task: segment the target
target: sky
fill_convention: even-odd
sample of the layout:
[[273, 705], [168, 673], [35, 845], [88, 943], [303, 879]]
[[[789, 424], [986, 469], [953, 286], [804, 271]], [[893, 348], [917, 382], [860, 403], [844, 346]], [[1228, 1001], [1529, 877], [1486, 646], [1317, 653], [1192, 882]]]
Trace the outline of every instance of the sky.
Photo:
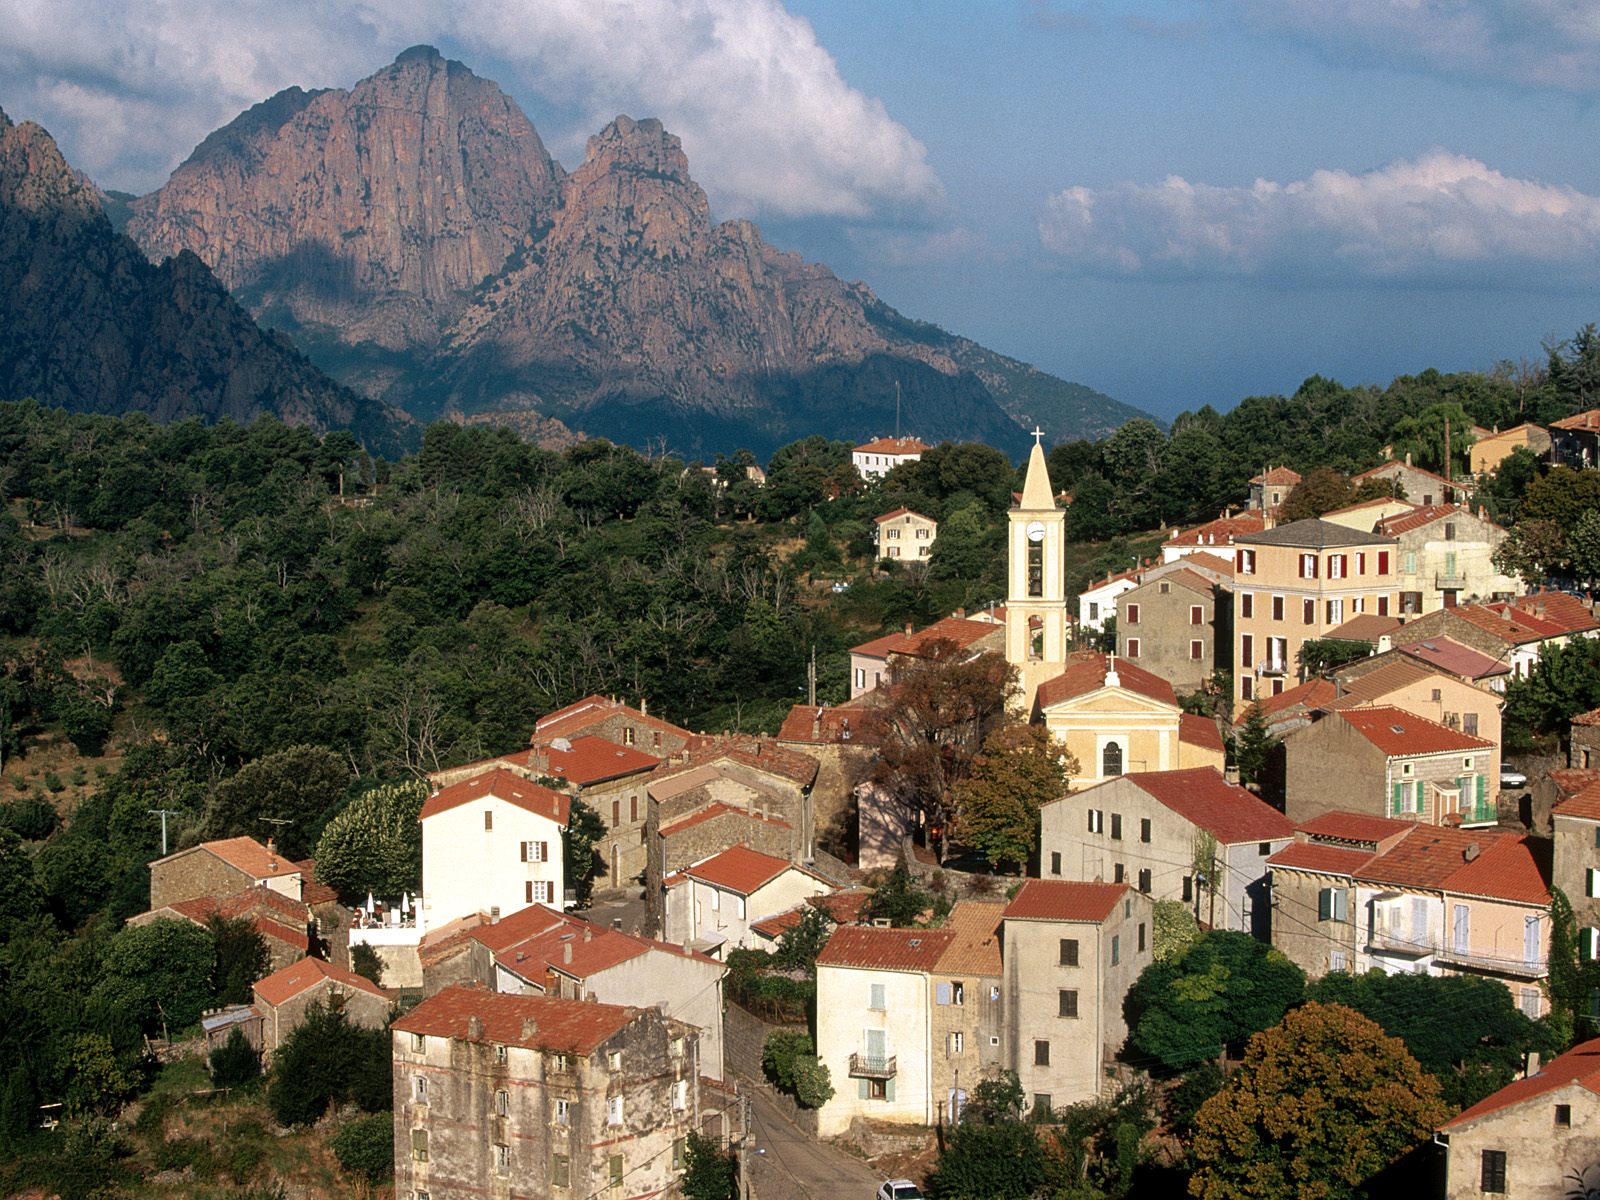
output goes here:
[[413, 44], [429, 42], [510, 91], [569, 170], [581, 161], [586, 138], [618, 113], [658, 117], [680, 137], [716, 218], [751, 217], [770, 241], [867, 283], [890, 305], [1166, 418], [1206, 403], [1225, 409], [1247, 395], [1289, 392], [1311, 374], [1382, 385], [1398, 374], [1544, 359], [1542, 345], [1600, 317], [1600, 3], [1595, 0], [456, 0], [140, 0], [0, 0], [0, 109], [49, 128], [71, 161], [108, 189], [150, 191], [210, 131], [284, 86], [348, 87]]

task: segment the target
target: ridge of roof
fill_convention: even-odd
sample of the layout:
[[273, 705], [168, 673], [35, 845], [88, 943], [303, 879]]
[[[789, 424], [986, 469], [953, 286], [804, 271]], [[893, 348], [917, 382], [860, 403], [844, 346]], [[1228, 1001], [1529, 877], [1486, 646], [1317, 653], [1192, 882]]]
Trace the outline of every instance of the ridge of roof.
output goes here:
[[1293, 836], [1296, 827], [1285, 815], [1240, 786], [1229, 782], [1213, 766], [1166, 771], [1126, 773], [1123, 777], [1166, 808], [1214, 836], [1224, 845], [1285, 839]]
[[1538, 1098], [1568, 1086], [1578, 1086], [1600, 1095], [1600, 1037], [1582, 1043], [1543, 1064], [1537, 1073], [1514, 1081], [1469, 1107], [1440, 1126], [1441, 1131], [1455, 1129], [1495, 1113]]
[[647, 1011], [604, 1003], [538, 995], [497, 993], [478, 988], [451, 986], [427, 998], [391, 1025], [393, 1031], [462, 1040], [477, 1040], [531, 1049], [572, 1053], [586, 1056]]
[[1397, 539], [1387, 535], [1356, 530], [1315, 518], [1305, 518], [1235, 539], [1245, 544], [1317, 549], [1397, 544]]
[[1128, 895], [1131, 889], [1124, 883], [1079, 882], [1033, 879], [1027, 879], [1003, 912], [1004, 920], [1061, 920], [1075, 922], [1100, 923], [1110, 917], [1118, 901]]
[[1069, 657], [1062, 673], [1042, 683], [1036, 692], [1036, 702], [1041, 709], [1105, 688], [1107, 674], [1114, 668], [1120, 687], [1175, 708], [1178, 703], [1171, 683], [1125, 659], [1097, 652], [1080, 652]]
[[333, 982], [365, 992], [381, 999], [387, 999], [386, 992], [366, 978], [317, 958], [306, 957], [286, 966], [253, 983], [253, 991], [259, 1000], [274, 1007], [280, 1006], [288, 1000], [324, 982]]
[[570, 797], [534, 782], [506, 768], [497, 768], [445, 788], [428, 796], [418, 818], [424, 820], [468, 803], [483, 799], [495, 799], [551, 820], [565, 828], [570, 820]]
[[1493, 750], [1495, 744], [1392, 706], [1373, 705], [1339, 710], [1336, 715], [1389, 758], [1457, 751]]

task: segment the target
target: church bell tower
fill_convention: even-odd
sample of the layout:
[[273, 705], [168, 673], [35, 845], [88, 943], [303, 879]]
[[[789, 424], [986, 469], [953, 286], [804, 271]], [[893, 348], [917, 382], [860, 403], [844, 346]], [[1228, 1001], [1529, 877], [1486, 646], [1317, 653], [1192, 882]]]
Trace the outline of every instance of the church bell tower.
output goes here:
[[1065, 589], [1065, 515], [1055, 501], [1042, 444], [1043, 431], [1036, 427], [1021, 497], [1008, 514], [1008, 595], [1006, 605], [1006, 657], [1019, 671], [1024, 712], [1031, 712], [1039, 685], [1065, 670], [1068, 625]]

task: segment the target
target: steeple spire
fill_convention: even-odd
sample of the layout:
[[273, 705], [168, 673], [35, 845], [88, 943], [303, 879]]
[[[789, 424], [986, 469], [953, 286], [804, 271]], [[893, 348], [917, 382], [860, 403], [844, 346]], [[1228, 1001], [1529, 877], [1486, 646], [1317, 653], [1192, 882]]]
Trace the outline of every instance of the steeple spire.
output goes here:
[[1045, 453], [1042, 447], [1043, 430], [1036, 428], [1033, 432], [1035, 444], [1030, 453], [1020, 505], [1023, 510], [1056, 510], [1056, 505], [1049, 477]]

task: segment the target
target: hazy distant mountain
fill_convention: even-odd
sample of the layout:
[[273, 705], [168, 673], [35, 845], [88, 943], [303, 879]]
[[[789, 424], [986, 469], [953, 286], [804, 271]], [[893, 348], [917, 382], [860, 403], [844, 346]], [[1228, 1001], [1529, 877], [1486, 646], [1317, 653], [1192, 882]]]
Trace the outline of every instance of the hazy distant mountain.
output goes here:
[[1016, 451], [1025, 441], [1020, 422], [1040, 421], [1057, 437], [1102, 434], [1138, 412], [894, 312], [865, 287], [768, 245], [749, 221], [712, 224], [705, 192], [692, 180], [679, 141], [656, 121], [619, 118], [590, 140], [584, 162], [569, 176], [550, 158], [531, 123], [496, 85], [420, 46], [348, 91], [283, 91], [207, 138], [159, 191], [132, 202], [127, 232], [156, 260], [185, 249], [200, 255], [260, 318], [289, 332], [317, 364], [354, 387], [426, 419], [446, 413], [520, 413], [519, 425], [565, 434], [551, 421], [638, 444], [663, 436], [681, 450], [768, 449], [809, 433], [860, 439], [892, 428], [898, 390], [904, 427], [928, 439], [979, 439]]
[[142, 411], [163, 422], [190, 416], [247, 422], [266, 412], [320, 429], [351, 426], [378, 451], [395, 452], [410, 438], [395, 424], [410, 425], [409, 419], [334, 383], [304, 359], [285, 337], [263, 333], [196, 256], [182, 253], [155, 267], [130, 240], [112, 229], [99, 191], [68, 165], [50, 135], [34, 123], [14, 124], [0, 111], [0, 399], [27, 398], [78, 411], [109, 413]]

